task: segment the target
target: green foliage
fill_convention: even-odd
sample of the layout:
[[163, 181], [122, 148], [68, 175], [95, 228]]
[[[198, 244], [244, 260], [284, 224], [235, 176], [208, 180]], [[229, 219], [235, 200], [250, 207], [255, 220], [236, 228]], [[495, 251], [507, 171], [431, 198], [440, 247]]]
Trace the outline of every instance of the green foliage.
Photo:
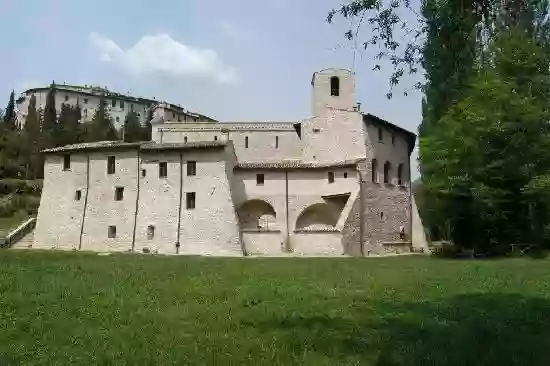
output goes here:
[[124, 142], [136, 142], [141, 140], [143, 134], [141, 125], [137, 114], [135, 111], [131, 111], [126, 115], [123, 127], [124, 131]]
[[27, 177], [32, 178], [43, 177], [43, 166], [44, 160], [40, 152], [41, 148], [44, 147], [46, 142], [40, 127], [40, 118], [39, 113], [36, 108], [36, 97], [33, 95], [30, 99], [26, 118], [23, 133], [24, 131], [23, 138], [25, 141], [25, 162], [27, 169]]
[[5, 126], [9, 129], [13, 130], [17, 129], [16, 121], [15, 102], [15, 94], [13, 90], [12, 90], [7, 106], [4, 112], [3, 119]]
[[114, 141], [119, 140], [118, 134], [115, 128], [111, 117], [106, 108], [106, 102], [105, 97], [103, 94], [100, 99], [100, 103], [96, 109], [88, 130], [89, 141]]
[[42, 130], [49, 133], [53, 130], [57, 122], [57, 114], [55, 101], [56, 89], [53, 81], [48, 91], [46, 98], [46, 102], [42, 118]]
[[423, 165], [423, 183], [426, 190], [441, 203], [436, 213], [449, 219], [451, 224], [451, 238], [461, 246], [472, 246], [490, 253], [500, 253], [512, 242], [529, 241], [541, 244], [544, 240], [543, 227], [548, 221], [549, 202], [541, 192], [550, 170], [550, 137], [547, 122], [550, 118], [550, 111], [547, 107], [550, 100], [550, 64], [548, 56], [529, 34], [518, 28], [501, 31], [491, 44], [485, 56], [490, 61], [474, 74], [462, 97], [452, 105], [443, 117], [420, 142], [420, 160]]

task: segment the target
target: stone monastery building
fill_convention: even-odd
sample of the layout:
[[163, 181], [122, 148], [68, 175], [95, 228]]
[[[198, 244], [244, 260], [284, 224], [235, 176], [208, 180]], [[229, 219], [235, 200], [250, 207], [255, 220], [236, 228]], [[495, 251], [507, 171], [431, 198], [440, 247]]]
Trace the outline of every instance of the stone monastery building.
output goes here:
[[354, 73], [341, 69], [326, 69], [312, 74], [312, 117], [297, 122], [245, 123], [202, 121], [174, 121], [165, 105], [159, 104], [154, 111], [152, 141], [138, 143], [104, 142], [71, 145], [46, 150], [45, 176], [33, 247], [101, 251], [132, 251], [142, 253], [220, 255], [228, 256], [301, 254], [306, 255], [343, 255], [366, 256], [411, 249], [413, 205], [410, 180], [410, 155], [415, 143], [415, 134], [367, 113], [362, 113], [356, 105]]

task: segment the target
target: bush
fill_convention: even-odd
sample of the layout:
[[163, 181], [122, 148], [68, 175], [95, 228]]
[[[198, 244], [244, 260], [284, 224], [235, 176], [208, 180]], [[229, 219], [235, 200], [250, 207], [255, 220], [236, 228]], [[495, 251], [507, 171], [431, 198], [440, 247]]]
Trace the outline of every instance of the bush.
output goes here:
[[460, 252], [461, 252], [459, 248], [451, 242], [445, 241], [441, 241], [439, 242], [432, 242], [430, 249], [432, 255], [436, 257], [445, 258], [454, 258], [458, 257]]

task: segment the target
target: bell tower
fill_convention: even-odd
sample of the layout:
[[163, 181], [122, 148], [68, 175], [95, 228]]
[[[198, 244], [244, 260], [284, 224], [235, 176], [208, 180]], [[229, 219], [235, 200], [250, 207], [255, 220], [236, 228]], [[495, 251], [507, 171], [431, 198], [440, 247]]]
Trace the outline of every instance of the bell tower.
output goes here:
[[320, 116], [325, 114], [327, 109], [339, 109], [353, 111], [356, 106], [355, 83], [355, 74], [349, 70], [343, 69], [331, 69], [322, 70], [314, 73], [311, 81], [312, 89], [312, 116]]

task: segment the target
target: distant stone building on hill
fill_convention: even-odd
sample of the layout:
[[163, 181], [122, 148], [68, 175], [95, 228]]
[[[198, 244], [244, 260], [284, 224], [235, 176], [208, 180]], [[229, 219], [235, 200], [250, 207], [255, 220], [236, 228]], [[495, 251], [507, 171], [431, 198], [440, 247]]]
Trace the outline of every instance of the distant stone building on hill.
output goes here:
[[[95, 110], [99, 104], [101, 94], [104, 94], [107, 105], [107, 109], [112, 117], [115, 128], [120, 129], [124, 121], [127, 114], [131, 111], [135, 111], [140, 119], [141, 124], [145, 124], [149, 109], [153, 107], [160, 102], [158, 100], [136, 97], [124, 94], [112, 92], [106, 88], [85, 85], [81, 86], [61, 84], [56, 84], [56, 111], [60, 114], [62, 103], [74, 106], [78, 103], [80, 105], [82, 113], [82, 122], [88, 122], [92, 120]], [[29, 89], [20, 94], [16, 101], [17, 107], [17, 120], [20, 126], [23, 126], [25, 121], [31, 96], [35, 95], [37, 108], [45, 107], [49, 86], [35, 88]], [[184, 122], [209, 121], [215, 122], [215, 120], [204, 115], [192, 112], [178, 105], [163, 102], [166, 106], [167, 112], [171, 116], [171, 120]]]
[[300, 121], [284, 122], [218, 122], [207, 120], [175, 121], [168, 105], [159, 103], [154, 110], [152, 141], [137, 143], [106, 142], [72, 145], [46, 150], [45, 176], [33, 247], [101, 251], [129, 251], [150, 253], [242, 256], [247, 255], [340, 255], [368, 256], [411, 250], [413, 203], [411, 198], [410, 159], [416, 136], [400, 127], [367, 113], [361, 113], [356, 102], [354, 73], [340, 69], [326, 69], [312, 74], [312, 117]]

